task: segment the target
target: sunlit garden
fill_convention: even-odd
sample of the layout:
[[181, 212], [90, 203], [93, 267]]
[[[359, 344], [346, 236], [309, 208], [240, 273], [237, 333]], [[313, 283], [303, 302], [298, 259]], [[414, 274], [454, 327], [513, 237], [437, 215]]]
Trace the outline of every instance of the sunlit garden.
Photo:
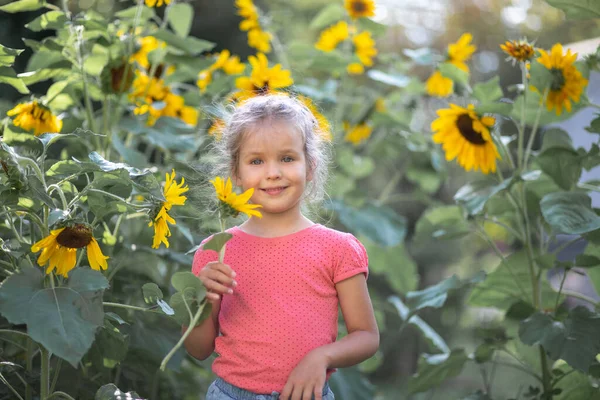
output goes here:
[[[184, 339], [212, 313], [206, 287], [191, 271], [194, 254], [201, 246], [224, 255], [230, 235], [224, 231], [261, 211], [227, 176], [215, 176], [216, 149], [232, 109], [256, 97], [276, 94], [298, 98], [317, 119], [319, 136], [332, 152], [325, 199], [304, 209], [310, 220], [356, 236], [368, 252], [368, 289], [381, 339], [376, 354], [355, 366], [338, 369], [328, 381], [338, 400], [600, 400], [600, 125], [600, 1], [594, 0], [151, 0], [0, 0], [0, 399], [36, 400], [65, 399], [204, 399], [214, 376], [211, 366], [216, 354], [202, 361], [185, 352]], [[338, 339], [349, 334], [340, 312]]]

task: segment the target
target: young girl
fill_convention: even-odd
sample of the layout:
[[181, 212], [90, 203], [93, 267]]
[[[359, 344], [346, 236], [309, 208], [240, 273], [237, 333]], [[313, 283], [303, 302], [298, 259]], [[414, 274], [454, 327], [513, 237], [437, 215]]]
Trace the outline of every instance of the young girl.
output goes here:
[[[224, 263], [218, 263], [218, 254], [211, 250], [198, 250], [194, 257], [193, 271], [208, 289], [207, 299], [213, 305], [211, 317], [194, 329], [185, 342], [186, 349], [194, 357], [202, 360], [217, 352], [212, 368], [218, 377], [209, 388], [206, 400], [252, 399], [281, 399], [286, 400], [335, 399], [327, 381], [336, 368], [352, 366], [372, 356], [379, 346], [379, 334], [367, 288], [368, 260], [364, 247], [353, 235], [334, 230], [313, 222], [302, 214], [302, 202], [321, 196], [326, 172], [326, 154], [315, 117], [299, 100], [283, 95], [265, 95], [248, 100], [235, 110], [217, 145], [226, 159], [226, 172], [243, 191], [253, 187], [252, 203], [261, 205], [262, 219], [253, 217], [227, 231], [234, 236], [227, 244]], [[337, 342], [338, 303], [342, 311], [349, 334]]]

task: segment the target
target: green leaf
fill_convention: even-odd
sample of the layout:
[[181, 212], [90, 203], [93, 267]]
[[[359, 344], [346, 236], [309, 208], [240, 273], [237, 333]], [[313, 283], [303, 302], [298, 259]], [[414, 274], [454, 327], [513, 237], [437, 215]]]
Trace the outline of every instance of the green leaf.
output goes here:
[[571, 19], [581, 19], [600, 18], [600, 4], [595, 0], [546, 0], [548, 4], [549, 4], [564, 11], [567, 17]]
[[336, 373], [332, 375], [329, 381], [331, 386], [331, 389], [335, 394], [337, 398], [347, 400], [358, 400], [371, 399], [375, 398], [375, 388], [360, 370], [357, 367], [341, 368]]
[[160, 288], [154, 283], [147, 283], [142, 286], [142, 292], [144, 300], [147, 304], [156, 304], [158, 300], [163, 299], [163, 294]]
[[100, 168], [96, 165], [92, 163], [78, 162], [71, 160], [63, 160], [57, 162], [50, 167], [46, 172], [46, 176], [68, 176], [74, 174], [92, 172], [96, 171], [100, 171]]
[[343, 224], [355, 233], [363, 235], [379, 245], [391, 247], [395, 246], [403, 242], [406, 234], [407, 224], [406, 218], [398, 214], [393, 210], [387, 207], [368, 204], [359, 209], [352, 208], [337, 200], [333, 200], [328, 205], [329, 208], [334, 210]]
[[577, 184], [581, 175], [582, 167], [580, 157], [576, 151], [564, 148], [559, 148], [555, 147], [545, 151], [536, 158], [536, 160], [543, 172], [552, 178], [562, 189], [567, 191], [573, 189]]
[[462, 70], [454, 65], [450, 63], [442, 63], [437, 66], [442, 76], [443, 76], [452, 80], [455, 82], [465, 86], [469, 86], [469, 73]]
[[84, 72], [93, 76], [99, 77], [103, 69], [109, 61], [109, 49], [103, 46], [98, 44], [94, 44], [91, 51], [87, 54], [83, 63], [83, 68]]
[[119, 329], [114, 326], [105, 318], [104, 324], [97, 332], [95, 340], [87, 356], [91, 358], [96, 368], [113, 368], [126, 357], [129, 343], [128, 337], [122, 334]]
[[215, 234], [206, 242], [201, 246], [205, 250], [213, 250], [219, 253], [222, 248], [233, 236], [232, 234], [225, 232], [222, 232]]
[[71, 276], [68, 287], [47, 288], [37, 291], [30, 300], [27, 321], [28, 331], [31, 338], [45, 346], [48, 350], [67, 361], [75, 367], [90, 348], [94, 339], [96, 329], [102, 324], [103, 318], [102, 295], [103, 291], [102, 287], [107, 287], [108, 283], [104, 277], [99, 272], [86, 270], [98, 274], [103, 278], [89, 280], [89, 274], [82, 267], [71, 271]]
[[13, 324], [26, 324], [28, 320], [29, 307], [29, 303], [34, 294], [43, 289], [43, 283], [44, 277], [39, 268], [26, 268], [10, 276], [3, 281], [0, 287], [0, 312], [7, 320]]
[[539, 62], [531, 62], [531, 67], [529, 71], [530, 73], [529, 84], [534, 87], [537, 88], [540, 93], [543, 93], [546, 88], [550, 88], [553, 83], [555, 78], [552, 72], [542, 64]]
[[8, 67], [12, 65], [14, 63], [15, 57], [22, 53], [25, 49], [14, 49], [7, 47], [4, 46], [0, 44], [0, 66], [4, 66]]
[[331, 3], [323, 8], [321, 10], [313, 19], [310, 23], [309, 29], [314, 30], [321, 29], [338, 22], [343, 19], [344, 19], [346, 12], [344, 8], [341, 4], [335, 3]]
[[416, 223], [414, 241], [425, 240], [427, 243], [433, 239], [451, 239], [458, 238], [470, 233], [469, 225], [463, 216], [461, 208], [455, 205], [449, 205], [432, 208], [423, 212]]
[[510, 116], [513, 108], [513, 105], [509, 103], [497, 102], [491, 103], [485, 103], [479, 104], [475, 106], [475, 110], [479, 115], [488, 114], [498, 114], [504, 116]]
[[595, 267], [587, 270], [586, 272], [596, 292], [596, 294], [600, 294], [600, 267]]
[[32, 21], [25, 25], [25, 27], [35, 32], [37, 32], [48, 29], [56, 30], [64, 27], [68, 19], [65, 14], [61, 11], [50, 11], [41, 15]]
[[115, 385], [111, 383], [110, 384], [106, 384], [99, 388], [95, 396], [94, 400], [119, 400], [123, 399], [132, 400], [144, 400], [135, 392], [123, 392]]
[[387, 299], [395, 306], [398, 313], [402, 320], [412, 325], [419, 330], [424, 337], [428, 342], [432, 350], [436, 350], [442, 353], [449, 354], [450, 350], [444, 339], [428, 324], [423, 319], [418, 316], [413, 314], [407, 306], [396, 296], [391, 296]]
[[392, 74], [387, 73], [376, 69], [372, 69], [367, 72], [367, 76], [372, 79], [379, 82], [392, 86], [400, 88], [406, 87], [410, 83], [410, 78], [404, 75]]
[[194, 9], [190, 4], [186, 3], [177, 3], [168, 8], [167, 20], [168, 20], [170, 26], [175, 32], [178, 35], [185, 38], [189, 34], [194, 16]]
[[567, 132], [559, 128], [551, 128], [543, 131], [543, 139], [541, 151], [542, 153], [547, 150], [553, 148], [560, 148], [574, 150], [571, 137]]
[[599, 117], [597, 113], [597, 117], [593, 120], [591, 121], [590, 126], [585, 128], [588, 132], [598, 134], [600, 134], [600, 115]]
[[191, 272], [187, 271], [179, 272], [173, 274], [171, 279], [171, 283], [175, 289], [179, 292], [183, 292], [187, 289], [190, 288], [194, 289], [196, 293], [196, 297], [200, 300], [203, 298], [206, 293], [206, 289], [204, 285], [200, 279], [195, 275]]
[[[529, 261], [525, 251], [519, 251], [506, 257], [505, 261], [500, 261], [494, 271], [488, 274], [486, 280], [474, 287], [468, 299], [468, 304], [477, 307], [494, 307], [501, 310], [507, 310], [516, 302], [520, 300], [531, 305], [533, 297], [533, 291], [531, 285], [531, 279], [528, 266]], [[547, 279], [543, 279], [540, 290], [543, 301], [542, 307], [546, 309], [553, 309], [556, 301], [556, 294], [547, 281]]]
[[490, 361], [496, 349], [496, 348], [493, 344], [481, 343], [476, 349], [473, 355], [474, 358], [477, 363], [484, 363]]
[[560, 381], [556, 382], [554, 387], [562, 390], [562, 393], [554, 396], [554, 400], [574, 400], [578, 399], [595, 400], [600, 400], [600, 392], [597, 387], [593, 387], [592, 380], [589, 376], [576, 371], [573, 372], [569, 366], [565, 363], [564, 363], [553, 371], [560, 371], [559, 374]]
[[600, 353], [600, 314], [594, 313], [582, 306], [578, 306], [570, 311], [568, 317], [563, 321], [554, 320], [550, 314], [536, 313], [521, 323], [519, 329], [519, 336], [522, 342], [531, 346], [540, 344], [552, 359], [561, 359], [577, 370], [588, 373], [589, 367], [596, 362], [596, 355]]
[[[570, 113], [565, 110], [560, 115], [556, 115], [555, 111], [548, 111], [545, 104], [541, 104], [541, 93], [527, 89], [527, 101], [524, 107], [525, 107], [524, 120], [527, 125], [531, 126], [535, 125], [536, 118], [539, 110], [540, 115], [538, 124], [541, 126], [547, 125], [563, 121], [570, 118], [576, 113], [585, 107], [583, 100], [577, 103], [572, 102], [572, 110]], [[524, 100], [524, 95], [519, 95], [515, 101], [511, 115], [514, 121], [521, 121], [522, 111]]]
[[72, 65], [70, 61], [66, 60], [61, 60], [45, 68], [38, 69], [33, 71], [24, 72], [17, 75], [26, 85], [29, 85], [40, 82], [50, 79], [61, 77], [67, 78], [71, 72]]
[[492, 398], [488, 395], [478, 390], [478, 391], [468, 396], [461, 399], [462, 400], [492, 400]]
[[412, 313], [428, 307], [439, 308], [444, 305], [450, 291], [457, 290], [470, 285], [482, 282], [485, 278], [485, 273], [480, 271], [471, 278], [464, 280], [459, 279], [456, 275], [454, 275], [434, 285], [428, 287], [422, 290], [406, 293], [406, 303]]
[[195, 55], [214, 49], [215, 43], [193, 37], [189, 37], [183, 38], [166, 30], [162, 29], [152, 33], [154, 37], [165, 42], [170, 46], [181, 51], [185, 54], [191, 55]]
[[355, 154], [350, 148], [345, 148], [338, 150], [337, 159], [337, 163], [348, 176], [359, 179], [371, 175], [375, 168], [375, 163], [372, 158]]
[[19, 0], [4, 5], [0, 7], [0, 11], [3, 11], [9, 13], [14, 13], [28, 11], [34, 11], [47, 6], [46, 2], [42, 0]]
[[175, 293], [171, 298], [169, 304], [172, 308], [174, 312], [173, 318], [181, 325], [189, 325], [191, 320], [186, 305], [190, 308], [192, 315], [196, 313], [198, 309], [202, 308], [201, 316], [196, 326], [197, 326], [203, 321], [210, 316], [212, 305], [209, 303], [201, 303], [201, 299], [196, 296], [196, 292], [192, 287], [188, 287], [182, 292]]
[[583, 234], [600, 228], [600, 217], [595, 213], [591, 207], [591, 200], [587, 194], [579, 192], [571, 192], [565, 193], [558, 192], [548, 194], [543, 197], [540, 203], [541, 211], [546, 221], [557, 233], [576, 234]]
[[448, 379], [459, 375], [468, 359], [463, 349], [454, 349], [451, 353], [434, 355], [422, 355], [419, 361], [418, 370], [417, 374], [411, 377], [408, 383], [408, 391], [412, 394], [426, 391], [439, 385]]
[[508, 178], [499, 184], [495, 184], [495, 181], [489, 179], [471, 182], [465, 185], [458, 190], [454, 197], [454, 199], [457, 203], [465, 208], [469, 215], [473, 216], [482, 212], [486, 203], [492, 196], [509, 187], [512, 182], [512, 178]]
[[475, 84], [473, 88], [473, 97], [483, 104], [495, 102], [496, 101], [503, 97], [503, 92], [500, 86], [499, 79], [498, 75], [487, 82]]
[[[126, 9], [119, 11], [115, 13], [115, 17], [122, 19], [127, 19], [134, 20], [136, 17], [138, 6], [133, 6]], [[148, 7], [142, 7], [141, 12], [139, 17], [141, 22], [146, 21], [155, 17], [156, 15], [154, 8]]]
[[4, 83], [9, 85], [13, 87], [22, 94], [29, 94], [30, 92], [23, 80], [19, 78], [12, 68], [4, 66], [0, 66], [0, 83]]
[[393, 288], [396, 293], [401, 294], [418, 289], [419, 276], [416, 264], [402, 243], [394, 247], [385, 247], [379, 246], [369, 241], [363, 241], [365, 247], [369, 256], [369, 266], [371, 273], [377, 274], [383, 276], [388, 284]]

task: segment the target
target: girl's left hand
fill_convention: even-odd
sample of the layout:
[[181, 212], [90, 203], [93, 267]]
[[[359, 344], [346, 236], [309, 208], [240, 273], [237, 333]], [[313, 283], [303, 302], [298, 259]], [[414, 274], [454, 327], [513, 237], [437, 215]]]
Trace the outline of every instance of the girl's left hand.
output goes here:
[[322, 400], [323, 388], [325, 384], [326, 378], [327, 361], [325, 355], [317, 349], [308, 353], [293, 370], [288, 378], [287, 382], [279, 398], [282, 400], [310, 400], [314, 397], [315, 400]]

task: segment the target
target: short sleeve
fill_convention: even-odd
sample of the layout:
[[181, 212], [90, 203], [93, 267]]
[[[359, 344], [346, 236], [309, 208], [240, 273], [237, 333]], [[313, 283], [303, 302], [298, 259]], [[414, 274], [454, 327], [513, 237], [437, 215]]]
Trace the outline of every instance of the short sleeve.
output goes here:
[[192, 266], [192, 273], [197, 276], [201, 269], [209, 262], [214, 261], [218, 261], [218, 253], [213, 250], [203, 250], [202, 245], [212, 238], [212, 234], [201, 242], [201, 247], [195, 252]]
[[366, 250], [360, 241], [354, 236], [352, 234], [346, 233], [344, 239], [339, 246], [339, 253], [338, 259], [339, 261], [335, 268], [334, 273], [333, 280], [336, 284], [343, 280], [351, 277], [360, 273], [364, 273], [366, 279], [368, 276], [368, 258]]

